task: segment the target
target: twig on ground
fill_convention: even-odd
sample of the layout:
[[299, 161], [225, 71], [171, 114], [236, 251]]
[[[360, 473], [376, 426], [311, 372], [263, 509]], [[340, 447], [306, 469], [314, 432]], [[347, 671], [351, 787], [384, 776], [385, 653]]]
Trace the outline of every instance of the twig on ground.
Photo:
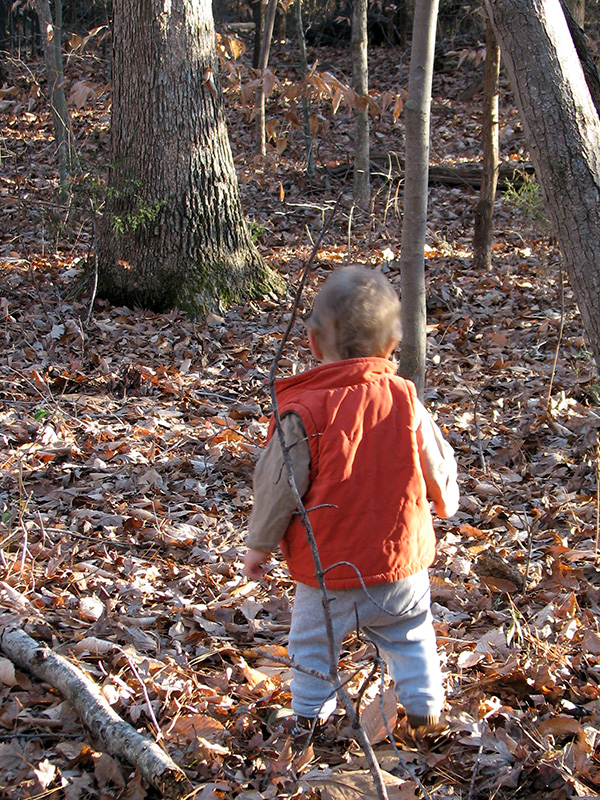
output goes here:
[[86, 319], [86, 328], [89, 327], [91, 321], [97, 290], [99, 273], [98, 272], [97, 232], [96, 219], [96, 215], [91, 198], [90, 197], [91, 216], [92, 220], [93, 240], [94, 273], [94, 279], [87, 318]]
[[597, 475], [596, 498], [596, 526], [595, 549], [595, 556], [597, 561], [599, 557], [600, 527], [600, 433], [597, 432], [596, 437], [596, 471]]
[[548, 390], [546, 404], [548, 414], [551, 414], [551, 402], [553, 386], [562, 338], [563, 334], [565, 318], [564, 285], [564, 278], [563, 273], [562, 262], [561, 260], [559, 265], [560, 275], [560, 322], [559, 331], [554, 358]]
[[530, 567], [532, 555], [533, 541], [533, 536], [534, 530], [537, 526], [533, 523], [529, 526], [528, 537], [528, 544], [527, 555], [524, 574], [523, 586], [523, 590], [526, 594], [528, 584]]
[[478, 409], [479, 399], [486, 386], [484, 385], [474, 398], [474, 422], [482, 470], [485, 476], [488, 474], [488, 470], [482, 445], [481, 436], [478, 419]]
[[472, 776], [467, 800], [472, 800], [475, 788], [475, 784], [484, 747], [484, 737], [487, 724], [487, 720], [484, 718], [481, 725], [481, 741], [476, 758]]
[[156, 732], [155, 738], [157, 742], [164, 738], [160, 727], [155, 715], [148, 693], [146, 686], [132, 660], [126, 650], [121, 648], [121, 651], [125, 657], [128, 663], [130, 668], [137, 680], [143, 693], [147, 705], [148, 713], [154, 725]]

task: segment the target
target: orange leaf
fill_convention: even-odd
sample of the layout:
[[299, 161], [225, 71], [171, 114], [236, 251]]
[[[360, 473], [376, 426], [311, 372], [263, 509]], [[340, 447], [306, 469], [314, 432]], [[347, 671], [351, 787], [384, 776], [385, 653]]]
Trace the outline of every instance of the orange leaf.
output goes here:
[[344, 94], [341, 88], [336, 88], [333, 95], [332, 100], [332, 105], [333, 115], [337, 112], [342, 98]]
[[393, 112], [393, 121], [396, 122], [400, 115], [402, 111], [404, 99], [400, 94], [396, 95]]
[[278, 123], [276, 119], [271, 119], [265, 123], [265, 130], [267, 139], [273, 139], [275, 142], [277, 139], [277, 131]]
[[464, 523], [460, 528], [460, 532], [471, 538], [482, 539], [487, 539], [488, 535], [483, 531], [469, 524]]
[[496, 591], [501, 593], [512, 594], [516, 592], [517, 586], [511, 581], [501, 578], [489, 576], [480, 576], [480, 580], [492, 591]]

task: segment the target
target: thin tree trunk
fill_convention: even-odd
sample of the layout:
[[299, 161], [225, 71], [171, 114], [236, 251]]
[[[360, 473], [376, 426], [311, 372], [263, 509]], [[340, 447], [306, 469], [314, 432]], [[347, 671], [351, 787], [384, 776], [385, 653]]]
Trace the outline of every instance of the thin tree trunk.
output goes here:
[[425, 373], [426, 331], [426, 298], [424, 264], [424, 252], [427, 217], [430, 116], [431, 94], [438, 0], [417, 0], [415, 8], [407, 100], [404, 107], [406, 146], [406, 170], [404, 194], [404, 212], [400, 263], [401, 273], [402, 317], [402, 343], [399, 368], [401, 374], [415, 383], [419, 397], [423, 398]]
[[600, 116], [600, 75], [594, 59], [586, 40], [587, 38], [583, 30], [583, 24], [579, 24], [573, 15], [566, 0], [561, 0], [561, 5], [578, 55], [583, 69], [587, 85], [597, 110]]
[[63, 196], [68, 190], [68, 180], [73, 154], [72, 133], [64, 89], [64, 79], [61, 42], [61, 0], [55, 0], [56, 24], [53, 20], [49, 0], [33, 0], [33, 5], [38, 17], [40, 25], [47, 76], [49, 97], [54, 133], [56, 142], [60, 189]]
[[114, 712], [95, 683], [69, 661], [33, 639], [20, 628], [13, 624], [0, 629], [0, 650], [19, 668], [50, 684], [71, 702], [92, 734], [100, 739], [108, 752], [139, 768], [140, 774], [167, 798], [174, 800], [181, 800], [194, 789], [183, 772], [156, 743], [140, 734]]
[[567, 0], [568, 5], [573, 18], [579, 27], [583, 30], [585, 22], [585, 0]]
[[[306, 173], [310, 179], [314, 179], [316, 175], [316, 171], [313, 148], [313, 138], [310, 126], [310, 115], [309, 102], [305, 92], [302, 96], [303, 130], [306, 150], [306, 158], [307, 162]], [[308, 65], [305, 36], [302, 20], [302, 0], [295, 0], [294, 6], [296, 27], [299, 49], [302, 78], [304, 79], [308, 73]]]
[[353, 4], [352, 25], [352, 53], [353, 87], [357, 96], [355, 114], [354, 141], [354, 168], [353, 199], [355, 203], [365, 209], [369, 209], [371, 199], [370, 176], [369, 117], [368, 97], [369, 87], [368, 65], [367, 0], [354, 0]]
[[264, 74], [268, 64], [269, 55], [278, 0], [268, 0], [267, 10], [265, 15], [263, 35], [258, 69], [261, 80], [256, 92], [255, 108], [256, 118], [256, 143], [258, 152], [262, 155], [266, 155], [266, 132], [265, 109]]
[[486, 34], [486, 53], [482, 133], [483, 149], [483, 166], [480, 196], [475, 213], [475, 220], [473, 246], [475, 268], [490, 270], [492, 263], [493, 213], [499, 170], [499, 102], [498, 97], [499, 85], [500, 52], [491, 23], [488, 18]]
[[274, 36], [275, 40], [282, 44], [286, 42], [287, 13], [283, 5], [278, 5], [278, 9], [279, 13], [275, 15], [274, 26]]
[[254, 69], [258, 69], [260, 61], [260, 55], [263, 32], [264, 24], [264, 5], [262, 0], [254, 0], [251, 2], [252, 16], [255, 27], [254, 31], [253, 54], [252, 65]]
[[565, 264], [597, 364], [600, 365], [600, 228], [600, 122], [558, 0], [485, 0], [488, 9], [519, 110], [527, 143], [552, 223], [561, 248]]

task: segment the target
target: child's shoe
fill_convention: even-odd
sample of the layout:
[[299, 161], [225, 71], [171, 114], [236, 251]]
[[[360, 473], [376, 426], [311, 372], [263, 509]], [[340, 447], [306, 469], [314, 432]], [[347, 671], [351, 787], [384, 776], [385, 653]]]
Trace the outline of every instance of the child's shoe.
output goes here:
[[437, 714], [422, 716], [407, 714], [406, 719], [406, 725], [405, 729], [407, 737], [417, 744], [422, 743], [429, 744], [443, 736], [448, 730], [448, 725], [443, 715]]
[[299, 753], [305, 750], [313, 742], [321, 738], [325, 728], [326, 722], [318, 718], [310, 718], [297, 715], [290, 709], [283, 708], [278, 710], [273, 719], [273, 727], [279, 728], [284, 735], [291, 739], [291, 745], [294, 752]]

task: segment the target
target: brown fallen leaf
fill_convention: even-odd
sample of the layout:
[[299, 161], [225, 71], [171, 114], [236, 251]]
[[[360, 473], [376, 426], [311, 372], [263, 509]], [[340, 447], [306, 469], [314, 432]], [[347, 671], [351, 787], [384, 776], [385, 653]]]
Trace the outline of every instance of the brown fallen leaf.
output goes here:
[[536, 729], [542, 735], [546, 735], [559, 736], [567, 734], [576, 734], [582, 731], [582, 727], [581, 723], [572, 717], [563, 715], [558, 715], [547, 719], [537, 724]]
[[121, 768], [115, 759], [111, 757], [108, 753], [98, 753], [93, 755], [94, 770], [94, 774], [100, 788], [104, 789], [107, 785], [111, 784], [118, 789], [122, 789], [125, 785], [125, 782]]
[[[363, 800], [376, 797], [373, 782], [373, 778], [369, 770], [354, 770], [347, 768], [343, 769], [334, 769], [322, 776], [308, 776], [304, 778], [311, 787], [319, 790], [321, 800]], [[413, 780], [404, 781], [382, 770], [382, 774], [389, 800], [414, 800], [418, 792], [417, 784]]]
[[170, 739], [182, 739], [191, 741], [197, 737], [201, 737], [209, 742], [222, 742], [228, 735], [226, 728], [217, 720], [205, 714], [198, 713], [179, 716], [164, 732], [165, 738]]
[[382, 699], [379, 694], [372, 700], [367, 703], [361, 713], [361, 721], [366, 734], [371, 744], [376, 744], [385, 740], [388, 736], [388, 730], [393, 731], [397, 721], [398, 713], [396, 696], [394, 692], [390, 687], [384, 690], [383, 699], [383, 714], [381, 709]]

